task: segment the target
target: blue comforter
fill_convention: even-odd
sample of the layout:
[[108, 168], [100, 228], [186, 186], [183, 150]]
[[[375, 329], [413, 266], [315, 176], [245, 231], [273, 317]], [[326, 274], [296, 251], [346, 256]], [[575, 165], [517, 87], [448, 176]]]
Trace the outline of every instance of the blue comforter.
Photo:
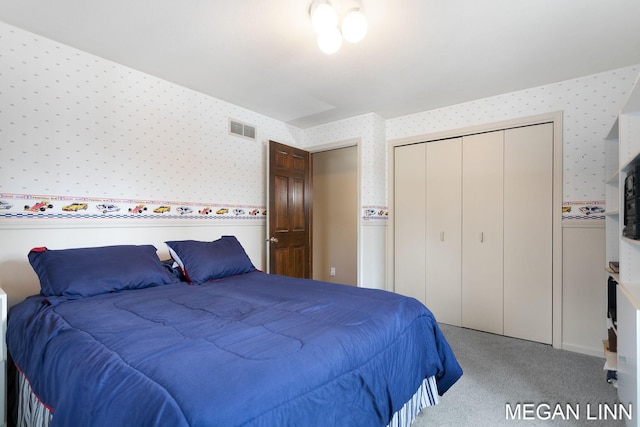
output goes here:
[[104, 294], [76, 300], [62, 300], [33, 296], [10, 309], [6, 342], [17, 367], [26, 375], [35, 394], [53, 411], [53, 426], [316, 426], [384, 426], [412, 395], [425, 377], [436, 375], [440, 395], [446, 391], [463, 373], [431, 313], [418, 301], [392, 293], [254, 272], [194, 286], [176, 284]]

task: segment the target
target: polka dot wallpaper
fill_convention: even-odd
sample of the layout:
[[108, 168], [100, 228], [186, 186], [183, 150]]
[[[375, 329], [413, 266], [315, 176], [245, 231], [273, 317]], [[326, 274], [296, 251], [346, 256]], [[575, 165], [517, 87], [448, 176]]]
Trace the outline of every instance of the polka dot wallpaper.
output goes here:
[[392, 119], [386, 121], [386, 139], [390, 140], [500, 121], [558, 111], [563, 111], [563, 198], [564, 202], [589, 201], [603, 201], [605, 197], [605, 154], [604, 139], [611, 128], [640, 70], [640, 64], [624, 68], [534, 88]]
[[[307, 149], [312, 146], [355, 139], [359, 139], [361, 146], [361, 198], [363, 205], [386, 205], [386, 160], [385, 123], [384, 119], [373, 113], [368, 114], [334, 122], [305, 130], [305, 145]], [[363, 218], [367, 219], [372, 216], [363, 214]], [[366, 210], [370, 208], [362, 207]]]
[[[44, 38], [0, 22], [0, 196], [10, 195], [14, 205], [21, 206], [20, 197], [56, 196], [59, 200], [137, 201], [193, 206], [194, 211], [208, 205], [251, 212], [265, 207], [266, 145], [269, 139], [304, 148], [357, 138], [361, 146], [361, 201], [364, 218], [386, 218], [387, 196], [387, 141], [556, 111], [563, 111], [564, 131], [563, 162], [563, 199], [565, 203], [604, 201], [605, 160], [603, 138], [608, 132], [640, 69], [639, 65], [387, 120], [373, 113], [363, 115], [304, 130]], [[229, 118], [256, 126], [258, 135], [255, 141], [228, 134]]]
[[[264, 205], [265, 144], [270, 138], [289, 145], [300, 145], [303, 132], [280, 122], [208, 96], [21, 30], [0, 22], [0, 179], [0, 193], [57, 195], [62, 196], [194, 201], [223, 204]], [[229, 117], [257, 127], [256, 141], [231, 136], [228, 131]]]

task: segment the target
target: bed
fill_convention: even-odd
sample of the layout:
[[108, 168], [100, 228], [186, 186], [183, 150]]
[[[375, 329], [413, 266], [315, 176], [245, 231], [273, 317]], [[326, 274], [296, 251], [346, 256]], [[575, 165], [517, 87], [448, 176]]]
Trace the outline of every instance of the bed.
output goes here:
[[17, 425], [90, 426], [361, 426], [408, 425], [423, 407], [432, 404], [456, 382], [463, 372], [430, 311], [414, 299], [383, 291], [267, 274], [255, 269], [236, 237], [226, 236], [213, 242], [167, 241], [176, 269], [163, 265], [152, 245], [130, 245], [54, 250], [39, 247], [29, 252], [29, 259], [40, 280], [41, 292], [12, 307], [8, 316], [7, 346], [17, 373]]

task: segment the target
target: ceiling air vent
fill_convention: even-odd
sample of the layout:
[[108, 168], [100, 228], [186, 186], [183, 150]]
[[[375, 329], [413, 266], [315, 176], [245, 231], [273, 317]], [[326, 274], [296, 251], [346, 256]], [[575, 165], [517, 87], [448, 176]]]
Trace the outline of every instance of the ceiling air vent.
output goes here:
[[229, 119], [229, 132], [230, 134], [242, 137], [253, 140], [257, 139], [256, 138], [256, 127], [248, 124], [243, 123], [233, 119]]

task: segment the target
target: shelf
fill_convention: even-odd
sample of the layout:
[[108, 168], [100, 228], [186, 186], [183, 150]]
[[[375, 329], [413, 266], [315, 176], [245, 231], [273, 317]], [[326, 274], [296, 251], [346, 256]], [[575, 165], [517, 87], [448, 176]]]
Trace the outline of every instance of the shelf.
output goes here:
[[603, 340], [603, 351], [606, 359], [604, 369], [608, 370], [617, 371], [617, 354], [618, 353], [609, 351], [608, 346], [608, 340]]
[[610, 276], [619, 283], [620, 283], [620, 278], [619, 273], [617, 273], [612, 270], [608, 267], [606, 267], [605, 270], [608, 274]]
[[632, 245], [636, 246], [640, 246], [640, 240], [637, 240], [622, 236], [621, 237], [621, 241], [626, 242]]
[[619, 282], [618, 287], [628, 300], [631, 304], [635, 310], [640, 310], [640, 285], [636, 284], [632, 284]]
[[638, 151], [620, 167], [620, 171], [626, 173], [634, 166], [634, 164], [639, 162], [640, 160], [640, 151]]
[[624, 173], [628, 172], [635, 164], [640, 163], [640, 112], [636, 112], [632, 114], [628, 113], [620, 116], [620, 140], [618, 150], [619, 148], [619, 163], [621, 163], [619, 170]]

